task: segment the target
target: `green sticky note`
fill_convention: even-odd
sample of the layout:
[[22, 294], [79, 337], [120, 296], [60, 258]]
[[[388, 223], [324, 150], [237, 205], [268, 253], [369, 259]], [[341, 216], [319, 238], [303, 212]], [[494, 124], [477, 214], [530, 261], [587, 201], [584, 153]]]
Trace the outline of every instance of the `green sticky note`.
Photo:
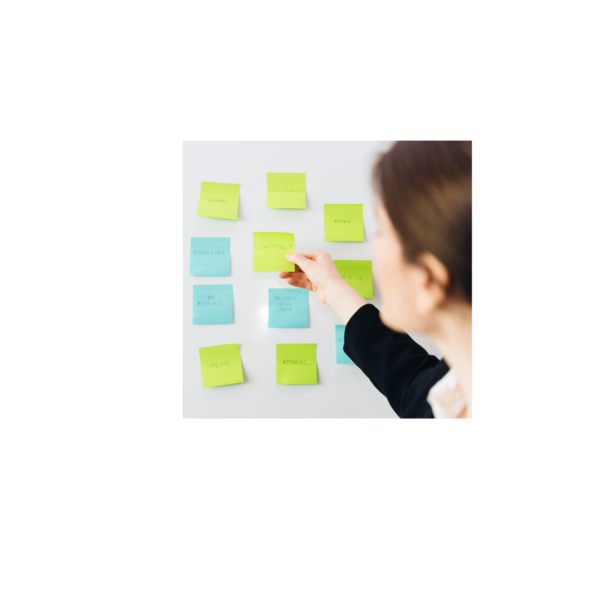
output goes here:
[[306, 209], [305, 173], [267, 173], [267, 208]]
[[210, 387], [214, 387], [239, 383], [244, 382], [239, 344], [227, 344], [200, 348], [199, 350], [203, 388]]
[[373, 298], [372, 260], [334, 260], [333, 262], [344, 279], [357, 291], [366, 299]]
[[282, 271], [291, 272], [295, 272], [295, 264], [288, 262], [285, 258], [285, 253], [295, 253], [294, 234], [277, 232], [253, 232], [253, 272], [277, 272]]
[[363, 204], [324, 204], [325, 241], [356, 241], [360, 242], [364, 241], [363, 214]]
[[276, 383], [285, 385], [292, 384], [317, 384], [317, 375], [316, 344], [312, 343], [302, 343], [298, 344], [276, 344]]
[[239, 184], [232, 184], [205, 182], [201, 182], [201, 189], [197, 215], [201, 216], [224, 219], [237, 220], [239, 203]]

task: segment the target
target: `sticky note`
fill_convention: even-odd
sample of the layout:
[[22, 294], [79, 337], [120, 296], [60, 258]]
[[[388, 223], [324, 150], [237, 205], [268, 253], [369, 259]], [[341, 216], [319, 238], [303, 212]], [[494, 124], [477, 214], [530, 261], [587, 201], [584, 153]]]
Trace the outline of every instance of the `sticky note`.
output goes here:
[[343, 350], [345, 334], [345, 325], [341, 324], [342, 325], [335, 325], [336, 347], [336, 363], [339, 364], [354, 364], [354, 363]]
[[325, 241], [356, 241], [360, 242], [364, 241], [363, 214], [363, 204], [324, 204]]
[[201, 182], [201, 189], [197, 215], [201, 216], [224, 219], [237, 220], [239, 203], [239, 194], [240, 184], [234, 184]]
[[253, 232], [253, 272], [277, 272], [282, 271], [291, 272], [295, 272], [295, 264], [288, 262], [285, 258], [285, 253], [295, 253], [294, 234], [275, 232]]
[[230, 276], [230, 238], [206, 237], [192, 237], [191, 242], [190, 269], [189, 276]]
[[233, 284], [220, 284], [216, 285], [193, 285], [193, 324], [229, 324], [233, 323]]
[[308, 328], [308, 290], [299, 288], [269, 288], [269, 305], [268, 328]]
[[357, 291], [365, 298], [373, 298], [372, 261], [368, 260], [334, 260], [333, 262], [344, 279]]
[[276, 380], [277, 384], [317, 384], [316, 344], [306, 343], [298, 344], [276, 344]]
[[274, 208], [301, 209], [306, 209], [305, 173], [267, 173], [267, 208]]
[[226, 344], [201, 348], [199, 350], [201, 367], [202, 383], [203, 388], [220, 386], [240, 383], [244, 382], [239, 344]]

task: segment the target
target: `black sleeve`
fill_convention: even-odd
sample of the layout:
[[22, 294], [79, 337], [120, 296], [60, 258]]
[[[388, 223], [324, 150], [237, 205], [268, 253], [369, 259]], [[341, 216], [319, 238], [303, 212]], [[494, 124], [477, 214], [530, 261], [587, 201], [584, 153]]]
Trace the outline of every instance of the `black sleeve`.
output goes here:
[[448, 372], [449, 368], [445, 362], [429, 354], [407, 334], [395, 332], [382, 323], [378, 309], [369, 303], [359, 309], [350, 319], [345, 330], [344, 351], [367, 376], [379, 391], [386, 396], [393, 410], [402, 418], [433, 418], [432, 410], [427, 400], [428, 393], [432, 386]]

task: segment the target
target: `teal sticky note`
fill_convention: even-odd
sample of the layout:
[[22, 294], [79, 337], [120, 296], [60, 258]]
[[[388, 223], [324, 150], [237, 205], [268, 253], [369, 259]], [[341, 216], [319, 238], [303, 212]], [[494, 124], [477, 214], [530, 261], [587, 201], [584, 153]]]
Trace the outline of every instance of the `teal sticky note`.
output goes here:
[[222, 284], [217, 285], [193, 285], [193, 324], [229, 324], [233, 323], [233, 284]]
[[355, 364], [348, 356], [343, 350], [345, 334], [346, 325], [335, 325], [336, 347], [336, 364]]
[[208, 237], [192, 237], [191, 242], [190, 267], [190, 276], [230, 276], [230, 238]]
[[269, 288], [269, 307], [268, 328], [308, 328], [308, 290], [297, 288]]

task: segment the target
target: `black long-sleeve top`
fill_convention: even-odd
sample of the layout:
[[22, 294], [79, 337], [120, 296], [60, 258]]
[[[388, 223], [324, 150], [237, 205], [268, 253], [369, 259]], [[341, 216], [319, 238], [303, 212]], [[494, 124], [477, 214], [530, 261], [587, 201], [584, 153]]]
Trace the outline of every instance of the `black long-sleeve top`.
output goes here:
[[450, 370], [446, 362], [429, 354], [407, 334], [395, 332], [382, 323], [378, 309], [369, 303], [359, 309], [348, 321], [345, 331], [344, 351], [367, 376], [379, 391], [386, 396], [393, 410], [402, 418], [433, 418], [433, 413], [427, 398], [430, 388]]

